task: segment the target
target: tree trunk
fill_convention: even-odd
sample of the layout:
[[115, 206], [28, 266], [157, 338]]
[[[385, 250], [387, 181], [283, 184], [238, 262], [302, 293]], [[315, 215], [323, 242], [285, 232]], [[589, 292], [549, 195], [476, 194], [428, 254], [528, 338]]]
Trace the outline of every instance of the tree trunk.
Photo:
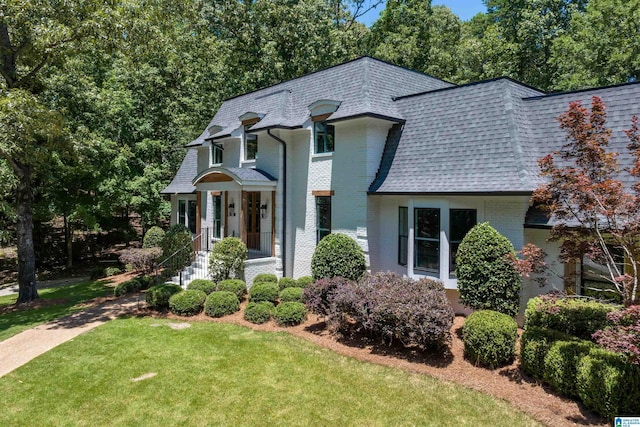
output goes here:
[[64, 228], [66, 248], [67, 255], [66, 266], [67, 268], [71, 268], [73, 264], [73, 241], [72, 237], [73, 237], [72, 229], [70, 223], [66, 214], [63, 215], [64, 221]]
[[35, 257], [33, 235], [33, 219], [32, 214], [33, 192], [31, 178], [31, 167], [27, 166], [21, 165], [16, 193], [17, 209], [17, 243], [18, 265], [18, 275], [19, 293], [17, 302], [18, 304], [32, 301], [38, 298], [35, 270]]

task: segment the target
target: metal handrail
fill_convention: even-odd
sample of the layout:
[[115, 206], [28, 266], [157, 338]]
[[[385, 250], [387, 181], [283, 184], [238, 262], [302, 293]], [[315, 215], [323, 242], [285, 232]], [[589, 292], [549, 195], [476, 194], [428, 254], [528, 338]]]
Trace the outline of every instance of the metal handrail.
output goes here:
[[[190, 242], [186, 244], [161, 262], [155, 264], [155, 284], [159, 284], [160, 269], [162, 268], [164, 274], [165, 269], [170, 274], [174, 273], [171, 269], [167, 269], [166, 265], [176, 260], [178, 255], [184, 253], [185, 249], [189, 248], [190, 251], [194, 252], [193, 245], [195, 241], [201, 238], [202, 232], [196, 236], [192, 238]], [[182, 269], [186, 266], [182, 265], [179, 267], [180, 271], [180, 284], [182, 287]]]

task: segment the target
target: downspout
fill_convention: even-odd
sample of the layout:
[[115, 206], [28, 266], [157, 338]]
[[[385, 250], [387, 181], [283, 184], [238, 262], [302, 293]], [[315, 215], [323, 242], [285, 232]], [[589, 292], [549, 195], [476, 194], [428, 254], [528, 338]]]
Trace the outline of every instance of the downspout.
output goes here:
[[286, 276], [286, 241], [287, 207], [287, 163], [286, 142], [277, 136], [271, 133], [271, 129], [267, 129], [267, 134], [272, 138], [281, 144], [283, 148], [282, 165], [283, 163], [283, 174], [282, 178], [283, 182], [283, 198], [282, 207], [283, 211], [282, 216], [282, 239], [281, 244], [282, 250], [282, 254], [283, 276]]

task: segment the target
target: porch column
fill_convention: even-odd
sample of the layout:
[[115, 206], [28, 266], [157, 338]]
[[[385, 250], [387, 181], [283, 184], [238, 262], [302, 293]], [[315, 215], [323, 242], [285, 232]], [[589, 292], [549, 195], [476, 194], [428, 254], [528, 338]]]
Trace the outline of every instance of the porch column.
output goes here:
[[241, 200], [240, 221], [241, 239], [246, 245], [247, 241], [247, 237], [246, 222], [245, 217], [248, 206], [247, 192], [243, 190], [241, 193]]
[[[202, 191], [196, 191], [196, 236], [201, 235], [201, 225], [202, 195]], [[196, 252], [201, 250], [201, 239], [196, 240], [195, 248]]]
[[224, 222], [224, 226], [223, 237], [227, 237], [228, 235], [228, 199], [229, 201], [228, 195], [228, 191], [224, 191], [224, 199], [222, 203], [224, 204], [224, 216], [223, 220]]
[[275, 256], [275, 231], [276, 229], [275, 224], [275, 219], [276, 207], [275, 209], [276, 192], [272, 190], [271, 195], [271, 204], [272, 208], [271, 217], [272, 221], [271, 228], [271, 256]]

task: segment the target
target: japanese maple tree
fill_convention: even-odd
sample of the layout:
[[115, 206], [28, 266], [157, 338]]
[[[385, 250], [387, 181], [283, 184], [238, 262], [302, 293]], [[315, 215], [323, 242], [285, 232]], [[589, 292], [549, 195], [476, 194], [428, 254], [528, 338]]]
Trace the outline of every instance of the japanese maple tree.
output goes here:
[[[619, 154], [608, 147], [612, 131], [606, 127], [606, 106], [599, 97], [593, 97], [590, 111], [578, 102], [570, 103], [568, 111], [559, 116], [560, 127], [567, 132], [567, 143], [560, 149], [539, 160], [542, 175], [548, 182], [534, 192], [533, 199], [555, 219], [550, 239], [561, 242], [561, 258], [566, 259], [581, 259], [585, 256], [605, 266], [602, 278], [611, 283], [626, 305], [638, 304], [638, 261], [640, 250], [640, 137], [637, 115], [631, 119], [631, 128], [625, 132], [629, 139], [628, 154], [632, 157], [633, 167], [624, 169], [619, 166]], [[616, 258], [615, 251], [624, 253], [624, 268]]]

